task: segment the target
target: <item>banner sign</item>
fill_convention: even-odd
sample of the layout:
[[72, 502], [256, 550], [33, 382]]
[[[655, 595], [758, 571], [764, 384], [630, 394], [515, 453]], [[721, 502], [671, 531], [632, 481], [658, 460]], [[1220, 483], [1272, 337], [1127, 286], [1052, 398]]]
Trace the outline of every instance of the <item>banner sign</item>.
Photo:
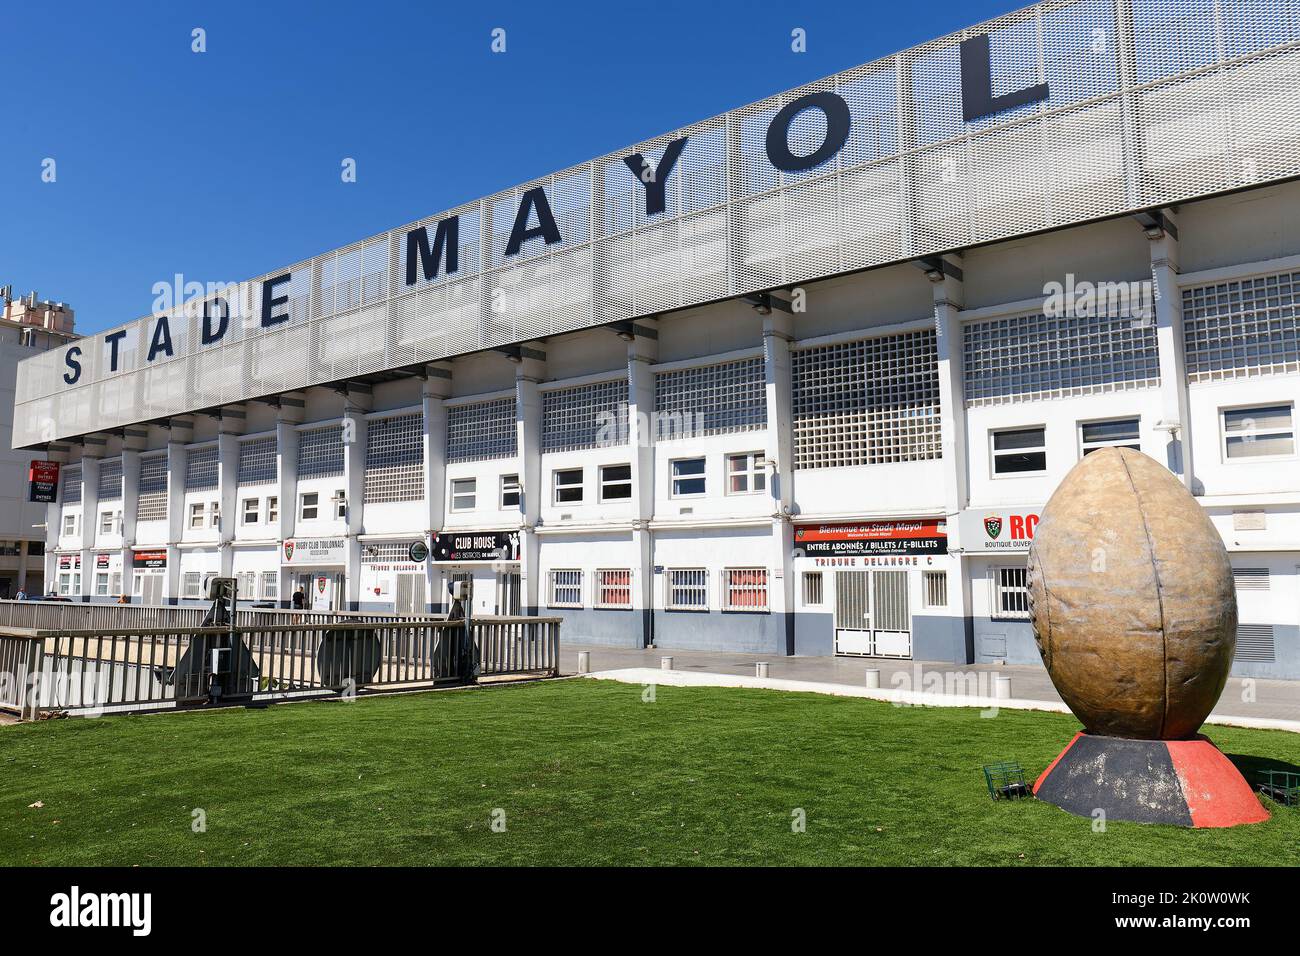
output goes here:
[[308, 539], [286, 539], [282, 546], [283, 564], [300, 566], [311, 565], [335, 565], [344, 564], [346, 559], [346, 538], [342, 537]]
[[1032, 542], [1035, 529], [1039, 519], [1039, 507], [1027, 508], [1010, 508], [986, 510], [967, 510], [960, 513], [959, 522], [962, 549], [969, 553], [1027, 552]]
[[29, 466], [29, 502], [54, 503], [56, 498], [60, 467], [58, 462], [39, 460], [31, 460]]
[[58, 566], [59, 570], [79, 570], [81, 567], [81, 559], [80, 554], [64, 554], [59, 556], [58, 561]]
[[803, 556], [815, 557], [892, 554], [897, 555], [922, 555], [945, 554], [947, 550], [946, 523], [941, 519], [914, 520], [808, 525], [796, 525], [794, 546]]
[[520, 551], [519, 532], [507, 532], [446, 532], [434, 535], [433, 541], [432, 558], [434, 562], [491, 561], [519, 561]]
[[164, 548], [155, 550], [137, 550], [132, 552], [132, 567], [138, 570], [166, 568], [167, 564], [167, 552]]

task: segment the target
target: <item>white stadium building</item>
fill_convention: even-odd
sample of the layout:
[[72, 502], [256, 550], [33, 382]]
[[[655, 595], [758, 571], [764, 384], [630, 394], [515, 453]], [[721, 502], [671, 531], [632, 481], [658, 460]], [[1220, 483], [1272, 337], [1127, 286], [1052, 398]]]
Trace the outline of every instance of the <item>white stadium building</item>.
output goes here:
[[1300, 3], [1295, 0], [1058, 0], [1025, 9], [236, 285], [213, 289], [120, 327], [29, 358], [19, 365], [13, 445], [62, 464], [57, 499], [49, 505], [45, 581], [74, 600], [158, 604], [200, 601], [210, 576], [236, 576], [243, 598], [286, 604], [299, 588], [316, 607], [443, 611], [449, 582], [471, 577], [476, 612], [559, 614], [566, 642], [975, 662], [1037, 662], [1026, 606], [1025, 555], [1040, 510], [1068, 469], [1094, 447], [1139, 447], [1182, 479], [1221, 531], [1237, 576], [1240, 621], [1235, 674], [1300, 679], [1300, 319]]

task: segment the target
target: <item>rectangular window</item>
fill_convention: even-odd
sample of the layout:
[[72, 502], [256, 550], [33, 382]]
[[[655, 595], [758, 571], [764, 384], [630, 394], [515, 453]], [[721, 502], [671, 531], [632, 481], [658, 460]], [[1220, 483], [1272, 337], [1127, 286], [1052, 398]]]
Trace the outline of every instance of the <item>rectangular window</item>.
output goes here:
[[627, 438], [628, 382], [624, 379], [546, 391], [543, 395], [541, 450], [547, 452], [626, 444]]
[[629, 464], [602, 466], [599, 471], [600, 479], [600, 501], [626, 500], [631, 498], [631, 469]]
[[110, 594], [121, 596], [122, 576], [121, 572], [113, 572], [110, 577]]
[[209, 526], [213, 528], [218, 528], [220, 524], [220, 506], [219, 501], [211, 501], [209, 508]]
[[448, 407], [446, 459], [448, 463], [509, 457], [516, 454], [517, 441], [516, 400], [512, 397], [469, 404], [455, 405]]
[[1027, 581], [1027, 567], [999, 567], [990, 569], [992, 590], [992, 619], [1009, 620], [1027, 620], [1029, 616]]
[[259, 521], [260, 499], [256, 498], [243, 499], [242, 510], [242, 523], [245, 525], [257, 524]]
[[1081, 455], [1085, 456], [1091, 452], [1104, 447], [1125, 447], [1140, 451], [1139, 419], [1133, 418], [1080, 424]]
[[167, 457], [163, 455], [140, 459], [138, 486], [137, 521], [147, 521], [164, 520], [167, 516], [168, 488], [167, 483]]
[[808, 606], [821, 606], [824, 602], [824, 594], [823, 573], [819, 571], [803, 572], [802, 582], [803, 586], [803, 605]]
[[185, 491], [199, 491], [215, 489], [218, 487], [219, 472], [218, 447], [208, 447], [203, 449], [191, 450], [186, 454], [185, 471]]
[[201, 574], [198, 572], [186, 572], [183, 576], [183, 580], [182, 597], [190, 599], [197, 599], [202, 597], [201, 582]]
[[201, 529], [205, 526], [206, 512], [206, 505], [201, 502], [195, 502], [190, 505], [188, 525], [190, 529]]
[[423, 418], [421, 413], [378, 418], [368, 423], [364, 484], [364, 502], [416, 501], [424, 498], [423, 460]]
[[671, 472], [672, 476], [671, 497], [694, 497], [704, 495], [706, 490], [705, 469], [705, 458], [691, 458], [671, 461]]
[[694, 568], [692, 569], [670, 569], [667, 573], [667, 583], [668, 587], [667, 604], [668, 609], [687, 610], [708, 610], [708, 573], [706, 569]]
[[1046, 471], [1045, 431], [1044, 427], [991, 431], [994, 475], [1026, 474], [1039, 473]]
[[63, 535], [72, 536], [76, 534], [77, 522], [77, 514], [67, 514], [63, 516]]
[[768, 570], [759, 568], [724, 569], [723, 575], [724, 585], [724, 610], [737, 611], [768, 611]]
[[319, 493], [305, 493], [300, 496], [300, 520], [313, 520], [317, 519], [319, 512]]
[[237, 470], [237, 484], [242, 485], [274, 484], [278, 479], [278, 466], [277, 439], [273, 436], [241, 442], [239, 446]]
[[583, 501], [583, 469], [568, 469], [554, 471], [554, 504], [580, 503]]
[[278, 599], [278, 572], [273, 570], [271, 571], [263, 571], [261, 574], [261, 597], [265, 600], [274, 600]]
[[342, 440], [342, 428], [339, 424], [300, 432], [299, 437], [298, 465], [297, 476], [299, 480], [314, 478], [330, 477], [344, 474], [344, 450]]
[[278, 521], [278, 496], [271, 496], [267, 498], [267, 521], [269, 525]]
[[767, 424], [764, 362], [761, 356], [733, 362], [655, 373], [655, 421], [658, 438], [665, 439], [740, 431], [760, 428]]
[[551, 570], [550, 575], [551, 584], [549, 605], [553, 607], [581, 607], [581, 582], [582, 574], [580, 570], [566, 569], [568, 570]]
[[98, 596], [107, 596], [109, 593], [109, 574], [105, 572], [101, 573], [97, 573], [95, 577], [95, 594]]
[[756, 494], [766, 490], [766, 474], [763, 468], [763, 454], [758, 452], [729, 455], [727, 459], [727, 479], [726, 494], [733, 495]]
[[454, 479], [451, 484], [452, 512], [473, 511], [476, 507], [476, 478], [465, 478], [463, 479]]
[[1222, 410], [1222, 421], [1225, 459], [1231, 460], [1285, 457], [1295, 454], [1295, 447], [1292, 408], [1290, 404]]
[[948, 601], [947, 596], [948, 586], [947, 573], [943, 571], [924, 571], [923, 576], [923, 602], [925, 608], [942, 608], [947, 606]]
[[343, 489], [337, 489], [331, 500], [334, 506], [334, 519], [343, 520], [347, 518], [347, 503], [346, 494]]
[[631, 569], [606, 570], [596, 571], [598, 586], [596, 606], [602, 608], [632, 608], [631, 579]]
[[500, 509], [502, 510], [518, 508], [520, 503], [520, 486], [517, 474], [500, 476]]
[[238, 599], [249, 600], [256, 598], [256, 572], [250, 571], [237, 573], [237, 595]]
[[99, 533], [104, 534], [111, 534], [115, 533], [115, 525], [116, 525], [114, 512], [110, 511], [106, 511], [100, 513]]

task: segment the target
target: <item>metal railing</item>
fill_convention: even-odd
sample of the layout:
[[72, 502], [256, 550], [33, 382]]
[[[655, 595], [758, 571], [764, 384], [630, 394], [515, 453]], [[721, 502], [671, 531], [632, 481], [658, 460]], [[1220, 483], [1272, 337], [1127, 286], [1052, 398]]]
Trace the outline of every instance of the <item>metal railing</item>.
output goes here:
[[560, 618], [473, 618], [466, 643], [466, 622], [432, 618], [365, 621], [349, 616], [332, 620], [309, 619], [303, 612], [287, 612], [292, 619], [270, 624], [239, 622], [233, 627], [115, 627], [20, 630], [0, 627], [0, 707], [32, 720], [47, 712], [87, 716], [168, 709], [212, 703], [269, 703], [298, 698], [352, 696], [382, 690], [420, 689], [506, 675], [558, 676]]
[[[60, 601], [16, 601], [0, 599], [0, 628], [47, 629], [152, 628], [191, 629], [200, 627], [208, 610], [206, 606], [158, 606], [80, 603]], [[324, 611], [245, 607], [237, 609], [237, 623], [244, 626], [267, 625], [301, 622], [326, 623], [335, 621], [370, 622], [442, 620], [445, 616], [430, 614], [400, 614], [396, 613]]]

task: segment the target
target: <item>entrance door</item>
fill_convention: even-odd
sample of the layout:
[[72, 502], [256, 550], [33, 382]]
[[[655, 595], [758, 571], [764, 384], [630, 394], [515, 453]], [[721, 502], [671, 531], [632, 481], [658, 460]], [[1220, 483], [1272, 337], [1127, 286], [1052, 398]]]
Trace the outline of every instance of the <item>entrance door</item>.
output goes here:
[[835, 572], [835, 653], [839, 655], [895, 657], [906, 658], [911, 656], [910, 616], [908, 597], [908, 572], [899, 570], [853, 570]]
[[496, 608], [495, 613], [500, 616], [520, 616], [521, 574], [516, 572], [498, 572], [496, 582]]
[[396, 579], [395, 610], [401, 614], [422, 614], [426, 612], [426, 599], [425, 576], [421, 573], [397, 573]]

